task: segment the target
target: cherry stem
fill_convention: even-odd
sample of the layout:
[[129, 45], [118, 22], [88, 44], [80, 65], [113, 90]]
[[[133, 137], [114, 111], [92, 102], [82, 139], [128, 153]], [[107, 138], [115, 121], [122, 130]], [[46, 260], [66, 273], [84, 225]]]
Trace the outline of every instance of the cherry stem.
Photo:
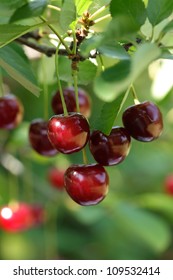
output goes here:
[[65, 48], [68, 54], [71, 54], [72, 52], [62, 37], [52, 25], [48, 23], [46, 19], [42, 16], [40, 16], [40, 19], [50, 28], [59, 39], [62, 45], [64, 45]]
[[84, 147], [82, 150], [83, 158], [84, 165], [85, 163], [87, 165], [88, 164], [88, 160], [86, 152], [86, 149]]
[[0, 66], [0, 96], [3, 97], [4, 95], [3, 82], [2, 75], [2, 71]]
[[98, 15], [104, 11], [105, 9], [106, 11], [106, 7], [107, 8], [109, 4], [105, 5], [99, 9], [89, 17], [90, 20], [95, 18], [96, 16], [97, 18], [97, 14]]
[[108, 14], [95, 20], [94, 21], [95, 24], [109, 18], [111, 18], [111, 14]]
[[43, 81], [43, 86], [44, 102], [44, 119], [47, 120], [48, 120], [49, 113], [48, 110], [48, 88], [46, 80], [46, 74], [45, 67], [44, 58], [42, 55], [42, 61], [41, 59], [42, 65]]
[[78, 74], [77, 70], [73, 70], [72, 73], [74, 84], [75, 96], [76, 104], [77, 112], [80, 112], [79, 102], [78, 89]]
[[136, 91], [132, 83], [131, 86], [131, 87], [134, 101], [135, 105], [140, 104], [139, 100], [137, 96]]
[[68, 113], [64, 97], [62, 88], [59, 76], [58, 60], [58, 54], [59, 48], [61, 44], [62, 43], [59, 43], [56, 50], [55, 57], [55, 63], [56, 75], [59, 89], [61, 100], [63, 108], [64, 114], [66, 116], [68, 116]]
[[60, 8], [53, 5], [49, 5], [51, 4], [47, 5], [48, 8], [55, 10], [59, 12], [62, 10]]

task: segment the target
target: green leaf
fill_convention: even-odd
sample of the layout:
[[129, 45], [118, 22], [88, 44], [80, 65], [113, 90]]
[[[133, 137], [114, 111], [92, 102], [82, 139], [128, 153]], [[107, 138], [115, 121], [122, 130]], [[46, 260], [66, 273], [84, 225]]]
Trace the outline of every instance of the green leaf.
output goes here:
[[37, 96], [39, 96], [40, 90], [38, 86], [34, 75], [30, 67], [29, 63], [27, 63], [25, 59], [18, 54], [14, 49], [9, 46], [0, 49], [0, 65], [11, 77], [17, 81], [24, 87], [29, 91], [36, 95]]
[[13, 41], [17, 38], [23, 35], [32, 30], [37, 28], [42, 25], [43, 25], [43, 23], [39, 23], [41, 24], [38, 24], [30, 26], [18, 25], [12, 24], [8, 24], [0, 25], [0, 47], [2, 47], [8, 44]]
[[35, 1], [30, 1], [30, 2], [17, 9], [11, 17], [10, 20], [10, 22], [14, 22], [15, 21], [32, 17], [36, 17], [42, 15], [48, 3], [48, 1], [46, 0], [33, 0]]
[[[86, 60], [82, 62], [79, 62], [78, 67], [79, 67], [78, 76], [78, 83], [84, 85], [86, 85], [92, 81], [96, 75], [97, 67], [91, 61], [87, 60]], [[60, 79], [67, 82], [72, 83], [73, 83], [73, 80], [71, 66], [71, 62], [68, 58], [64, 57], [59, 57], [59, 71]]]
[[125, 60], [129, 60], [130, 58], [129, 54], [128, 54], [122, 46], [118, 44], [113, 41], [109, 42], [105, 42], [101, 44], [98, 48], [99, 52], [104, 55], [108, 57], [111, 57], [116, 59]]
[[150, 23], [154, 26], [156, 25], [169, 16], [173, 11], [173, 0], [148, 0], [147, 13]]
[[131, 41], [135, 40], [136, 36], [136, 33], [138, 29], [138, 27], [134, 22], [129, 16], [119, 15], [117, 17], [112, 19], [108, 25], [107, 29], [105, 32], [104, 39], [105, 41], [112, 40], [114, 37], [114, 40], [120, 41], [123, 40]]
[[104, 103], [104, 104], [97, 119], [95, 120], [93, 125], [91, 124], [93, 130], [99, 130], [103, 132], [104, 134], [109, 135], [113, 126], [115, 120], [125, 101], [127, 97], [128, 93], [127, 91], [127, 93], [123, 93], [120, 95], [119, 95], [117, 99], [111, 102], [108, 102]]
[[83, 42], [81, 46], [81, 53], [84, 57], [88, 57], [91, 51], [92, 50], [96, 49], [102, 54], [108, 57], [110, 57], [124, 60], [129, 59], [130, 59], [130, 57], [129, 55], [121, 45], [115, 42], [115, 40], [106, 40], [106, 42], [103, 34], [98, 34], [94, 36]]
[[68, 30], [70, 25], [75, 21], [77, 17], [76, 10], [75, 2], [74, 1], [76, 0], [64, 0], [61, 10], [60, 17], [60, 23], [61, 27], [64, 31], [65, 33]]
[[131, 60], [121, 61], [114, 66], [107, 69], [95, 80], [94, 87], [95, 92], [98, 97], [103, 100], [109, 102], [114, 100], [117, 96], [128, 88], [139, 76], [149, 65], [153, 61], [159, 57], [161, 53], [160, 49], [156, 45], [147, 43], [142, 45], [141, 45], [133, 56]]
[[172, 31], [173, 29], [173, 20], [171, 21], [163, 28], [162, 32], [166, 33]]
[[97, 34], [93, 35], [91, 38], [84, 40], [85, 41], [81, 44], [80, 48], [81, 50], [81, 54], [85, 57], [88, 57], [90, 53], [91, 50], [96, 49], [102, 44], [103, 40], [103, 34]]
[[75, 0], [76, 5], [77, 13], [79, 16], [81, 15], [86, 11], [87, 11], [92, 2], [92, 0]]
[[142, 0], [134, 0], [136, 1], [128, 0], [118, 0], [114, 1], [111, 1], [110, 8], [111, 13], [112, 17], [123, 16], [121, 15], [131, 18], [131, 19], [134, 24], [135, 25], [139, 27], [144, 24], [146, 17], [146, 10], [144, 4]]
[[93, 0], [92, 3], [89, 8], [89, 11], [91, 14], [95, 12], [102, 7], [107, 5], [112, 1], [110, 0]]
[[97, 96], [101, 99], [107, 102], [110, 102], [117, 98], [119, 94], [125, 90], [129, 85], [131, 81], [126, 77], [130, 77], [130, 68], [131, 64], [130, 61], [120, 61], [120, 62], [116, 64], [116, 65], [106, 69], [100, 76], [98, 76], [94, 82], [94, 90]]

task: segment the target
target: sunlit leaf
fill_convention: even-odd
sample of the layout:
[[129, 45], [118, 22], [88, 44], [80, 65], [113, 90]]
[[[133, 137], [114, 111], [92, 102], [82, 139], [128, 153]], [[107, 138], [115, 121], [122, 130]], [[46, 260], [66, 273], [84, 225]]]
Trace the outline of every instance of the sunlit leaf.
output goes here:
[[8, 24], [0, 25], [0, 47], [2, 47], [8, 44], [17, 38], [27, 33], [28, 32], [38, 28], [39, 27], [44, 23], [39, 23], [41, 24], [38, 24], [30, 26], [19, 25], [13, 24]]
[[38, 96], [40, 92], [40, 90], [37, 84], [36, 79], [33, 73], [29, 63], [27, 63], [25, 59], [18, 54], [14, 49], [9, 46], [0, 49], [0, 65], [11, 77], [17, 81], [29, 91]]
[[147, 13], [150, 23], [154, 26], [156, 25], [169, 16], [173, 11], [173, 0], [148, 0]]

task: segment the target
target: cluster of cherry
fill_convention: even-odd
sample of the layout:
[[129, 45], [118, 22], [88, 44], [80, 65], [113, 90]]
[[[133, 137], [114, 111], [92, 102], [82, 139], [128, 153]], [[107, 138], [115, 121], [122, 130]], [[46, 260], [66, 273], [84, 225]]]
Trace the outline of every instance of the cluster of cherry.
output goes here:
[[29, 131], [29, 137], [32, 147], [40, 154], [49, 156], [54, 155], [60, 152], [64, 154], [69, 154], [77, 152], [83, 149], [88, 142], [89, 146], [92, 155], [97, 163], [91, 164], [72, 165], [65, 171], [64, 178], [64, 185], [67, 192], [72, 199], [79, 204], [84, 206], [97, 204], [103, 200], [108, 192], [109, 178], [104, 166], [109, 166], [118, 164], [123, 161], [130, 151], [131, 136], [137, 140], [147, 142], [152, 141], [160, 136], [163, 128], [162, 114], [157, 106], [151, 102], [147, 101], [131, 106], [124, 111], [122, 118], [124, 127], [120, 127], [116, 126], [112, 128], [110, 135], [106, 135], [100, 131], [96, 130], [91, 133], [89, 124], [87, 119], [90, 114], [91, 105], [89, 95], [79, 87], [79, 101], [80, 113], [77, 112], [76, 106], [75, 93], [73, 87], [68, 87], [63, 90], [64, 97], [68, 113], [67, 115], [64, 114], [59, 90], [52, 98], [52, 109], [56, 115], [52, 116], [48, 122], [41, 120], [35, 120], [31, 123]]
[[[90, 133], [90, 127], [87, 118], [89, 117], [91, 109], [91, 102], [89, 96], [84, 90], [79, 88], [79, 101], [80, 113], [77, 112], [75, 94], [73, 87], [66, 87], [63, 91], [65, 101], [68, 113], [66, 116], [63, 112], [63, 108], [59, 91], [56, 92], [52, 99], [52, 109], [56, 115], [52, 116], [48, 121], [41, 119], [36, 119], [31, 122], [29, 129], [29, 140], [32, 147], [37, 153], [46, 156], [54, 156], [60, 152], [64, 154], [69, 154], [77, 152], [81, 150], [89, 143], [89, 147], [92, 155], [97, 163], [91, 164], [71, 165], [65, 172], [60, 174], [64, 177], [64, 185], [67, 192], [74, 201], [81, 205], [93, 205], [97, 204], [103, 200], [108, 192], [109, 178], [104, 166], [110, 166], [119, 164], [125, 159], [129, 152], [132, 137], [137, 140], [147, 142], [153, 141], [159, 137], [163, 129], [163, 124], [162, 115], [159, 109], [154, 103], [147, 101], [129, 107], [123, 112], [122, 119], [124, 127], [120, 127], [116, 126], [112, 128], [111, 132], [108, 136], [97, 130]], [[0, 98], [0, 128], [11, 129], [17, 126], [22, 119], [23, 113], [23, 107], [20, 101], [14, 95], [8, 95]]]

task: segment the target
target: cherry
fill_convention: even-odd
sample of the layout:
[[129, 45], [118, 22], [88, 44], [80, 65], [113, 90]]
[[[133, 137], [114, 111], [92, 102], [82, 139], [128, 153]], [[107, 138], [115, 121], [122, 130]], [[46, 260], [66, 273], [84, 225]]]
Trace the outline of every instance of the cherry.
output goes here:
[[89, 125], [87, 120], [84, 116], [79, 113], [70, 113], [67, 117], [62, 114], [53, 116], [49, 121], [48, 124], [48, 136], [50, 141], [55, 148], [62, 153], [67, 154], [68, 154], [79, 151], [80, 150], [85, 146], [89, 138]]
[[[80, 111], [81, 114], [88, 118], [90, 116], [91, 110], [91, 102], [88, 94], [87, 93], [87, 92], [80, 88], [78, 88], [79, 103]], [[67, 87], [63, 89], [63, 93], [67, 109], [68, 112], [77, 112], [76, 103], [75, 92], [73, 87]], [[52, 99], [52, 104], [51, 102], [52, 108], [55, 114], [63, 114], [63, 108], [59, 91], [57, 91], [54, 95]]]
[[173, 196], [173, 174], [168, 175], [165, 179], [164, 186], [165, 184], [165, 192], [170, 195]]
[[0, 209], [0, 227], [5, 230], [11, 232], [17, 232], [21, 231], [26, 230], [32, 227], [34, 223], [33, 216], [30, 205], [29, 205], [25, 203], [12, 203], [12, 204], [5, 206]]
[[96, 205], [104, 199], [108, 191], [109, 178], [107, 173], [103, 166], [102, 166], [98, 164], [92, 164], [90, 165], [73, 165], [68, 168], [65, 173], [64, 180], [66, 190], [70, 197], [77, 203], [84, 206]]
[[121, 127], [113, 127], [109, 136], [106, 135], [100, 131], [96, 130], [91, 133], [89, 144], [90, 150], [95, 160], [100, 164], [106, 166], [115, 165], [123, 161], [128, 154], [130, 149], [131, 138], [130, 138], [129, 134], [125, 128]]
[[59, 190], [63, 190], [64, 188], [64, 176], [65, 170], [59, 169], [55, 167], [51, 167], [53, 168], [49, 169], [48, 174], [48, 180], [52, 186], [58, 189]]
[[12, 94], [9, 94], [2, 97], [0, 97], [0, 128], [9, 130], [14, 128], [18, 126], [18, 124], [22, 121], [23, 115], [23, 106], [22, 104], [17, 97]]
[[36, 152], [44, 156], [53, 156], [57, 154], [58, 152], [52, 145], [49, 140], [48, 137], [47, 132], [48, 122], [41, 119], [36, 119], [32, 121], [29, 128], [29, 140], [32, 147]]
[[145, 101], [145, 102], [135, 105], [131, 106], [124, 111], [122, 119], [123, 119], [123, 123], [125, 127], [128, 131], [130, 135], [134, 138], [139, 141], [148, 142], [152, 141], [156, 139], [161, 135], [163, 128], [163, 124], [162, 115], [158, 107], [153, 103], [149, 101]]

